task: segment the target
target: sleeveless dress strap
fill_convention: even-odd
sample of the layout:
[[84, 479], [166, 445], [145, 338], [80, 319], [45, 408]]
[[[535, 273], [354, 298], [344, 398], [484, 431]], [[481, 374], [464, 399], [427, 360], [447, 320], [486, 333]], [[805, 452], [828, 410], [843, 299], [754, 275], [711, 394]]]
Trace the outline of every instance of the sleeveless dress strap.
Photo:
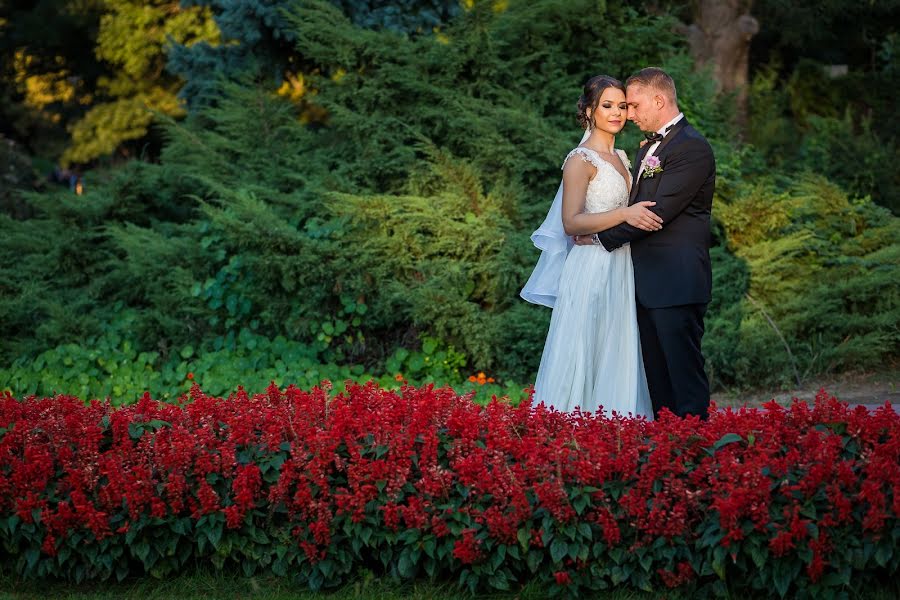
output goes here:
[[579, 146], [570, 151], [564, 160], [561, 168], [564, 168], [569, 159], [574, 155], [578, 155], [586, 162], [588, 162], [599, 169], [601, 167], [601, 163], [605, 162], [596, 152], [591, 149]]

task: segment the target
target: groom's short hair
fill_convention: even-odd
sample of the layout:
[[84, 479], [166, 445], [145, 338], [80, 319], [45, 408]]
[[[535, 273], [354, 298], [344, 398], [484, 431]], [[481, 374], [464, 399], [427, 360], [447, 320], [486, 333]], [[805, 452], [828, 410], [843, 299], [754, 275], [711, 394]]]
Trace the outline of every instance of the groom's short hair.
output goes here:
[[664, 94], [673, 102], [677, 102], [677, 95], [674, 81], [671, 76], [661, 69], [656, 67], [647, 67], [637, 72], [626, 80], [626, 87], [635, 84], [646, 86]]

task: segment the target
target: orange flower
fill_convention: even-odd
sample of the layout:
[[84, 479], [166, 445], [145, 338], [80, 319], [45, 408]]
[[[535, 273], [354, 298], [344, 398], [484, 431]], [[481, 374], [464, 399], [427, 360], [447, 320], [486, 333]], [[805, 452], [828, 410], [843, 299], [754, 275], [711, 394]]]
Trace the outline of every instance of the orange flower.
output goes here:
[[403, 376], [401, 373], [397, 373], [394, 377], [395, 380], [398, 381], [398, 382], [403, 380]]
[[468, 380], [471, 382], [476, 382], [477, 380], [475, 376], [473, 375], [468, 378]]
[[192, 372], [188, 372], [186, 377], [187, 377], [188, 380], [192, 380], [194, 379], [194, 375]]
[[495, 379], [491, 377], [488, 377], [487, 380], [488, 383], [494, 383], [495, 381]]

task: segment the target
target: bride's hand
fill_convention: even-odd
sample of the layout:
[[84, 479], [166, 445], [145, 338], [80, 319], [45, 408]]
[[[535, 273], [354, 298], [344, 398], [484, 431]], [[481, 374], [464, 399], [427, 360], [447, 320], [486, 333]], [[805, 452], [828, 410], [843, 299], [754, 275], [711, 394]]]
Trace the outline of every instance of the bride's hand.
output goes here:
[[625, 221], [630, 225], [637, 228], [648, 231], [656, 231], [661, 229], [663, 221], [661, 217], [649, 210], [649, 206], [653, 206], [657, 203], [650, 201], [642, 201], [623, 209], [625, 216]]

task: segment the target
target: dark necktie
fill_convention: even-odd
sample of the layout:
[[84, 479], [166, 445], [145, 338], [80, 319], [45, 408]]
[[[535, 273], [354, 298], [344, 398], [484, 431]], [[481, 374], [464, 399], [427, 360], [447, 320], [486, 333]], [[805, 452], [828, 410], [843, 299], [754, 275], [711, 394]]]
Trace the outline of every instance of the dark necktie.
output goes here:
[[653, 143], [662, 141], [664, 139], [664, 135], [657, 132], [651, 132], [644, 134], [649, 143]]

